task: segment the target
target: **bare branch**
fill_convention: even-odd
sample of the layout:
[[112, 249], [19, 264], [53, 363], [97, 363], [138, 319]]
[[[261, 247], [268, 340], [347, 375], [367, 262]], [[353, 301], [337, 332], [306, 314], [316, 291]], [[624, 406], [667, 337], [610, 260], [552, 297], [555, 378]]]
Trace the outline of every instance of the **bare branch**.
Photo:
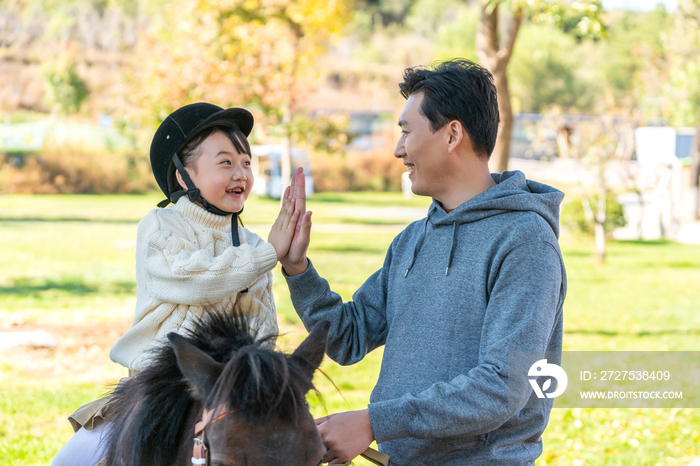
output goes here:
[[699, 2], [693, 1], [691, 2], [692, 6], [691, 8], [687, 8], [686, 2], [679, 1], [677, 6], [680, 13], [683, 18], [692, 21], [696, 23], [700, 26], [700, 5], [696, 4]]
[[509, 26], [508, 34], [498, 53], [498, 58], [499, 64], [503, 63], [503, 66], [507, 66], [513, 51], [515, 42], [523, 19], [523, 11], [520, 6], [513, 14], [513, 17]]
[[590, 200], [591, 198], [582, 182], [579, 179], [579, 186], [582, 195], [581, 199], [582, 205], [584, 212], [585, 217], [588, 222], [592, 224], [595, 223], [595, 215], [591, 207]]
[[481, 63], [493, 72], [497, 64], [497, 57], [499, 48], [498, 33], [498, 19], [499, 1], [489, 0], [482, 4], [481, 18], [477, 28], [476, 43], [478, 56]]

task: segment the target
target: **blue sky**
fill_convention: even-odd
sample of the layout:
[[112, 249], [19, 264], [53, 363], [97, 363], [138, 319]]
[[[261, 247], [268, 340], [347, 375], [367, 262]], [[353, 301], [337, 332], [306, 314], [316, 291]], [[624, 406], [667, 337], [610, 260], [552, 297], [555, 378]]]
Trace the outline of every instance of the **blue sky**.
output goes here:
[[618, 9], [626, 9], [644, 11], [649, 11], [654, 9], [659, 2], [665, 4], [668, 11], [676, 11], [677, 7], [677, 0], [602, 0], [602, 3], [605, 10]]

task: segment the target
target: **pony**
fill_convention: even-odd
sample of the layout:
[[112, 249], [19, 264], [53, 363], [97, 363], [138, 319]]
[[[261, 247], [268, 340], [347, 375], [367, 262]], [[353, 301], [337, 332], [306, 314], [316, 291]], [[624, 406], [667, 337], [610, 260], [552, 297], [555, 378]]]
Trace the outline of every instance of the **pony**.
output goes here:
[[[193, 457], [193, 446], [200, 442], [208, 454], [209, 466], [317, 466], [321, 464], [325, 449], [306, 401], [306, 394], [313, 388], [312, 379], [324, 356], [330, 322], [324, 321], [315, 326], [309, 335], [291, 355], [267, 349], [262, 345], [276, 337], [269, 336], [256, 340], [251, 334], [243, 316], [223, 312], [209, 312], [184, 335], [169, 333], [167, 342], [151, 353], [151, 364], [140, 373], [118, 385], [113, 392], [107, 418], [110, 433], [106, 440], [106, 456], [100, 464], [111, 466], [181, 466], [206, 463]], [[205, 419], [200, 424], [205, 440], [195, 438], [195, 426], [204, 414]]]

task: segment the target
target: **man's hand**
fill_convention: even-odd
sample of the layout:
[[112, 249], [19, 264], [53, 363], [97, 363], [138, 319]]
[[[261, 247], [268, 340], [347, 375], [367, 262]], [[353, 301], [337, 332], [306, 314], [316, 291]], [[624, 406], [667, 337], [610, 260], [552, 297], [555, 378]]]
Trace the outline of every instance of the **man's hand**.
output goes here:
[[298, 168], [292, 176], [291, 185], [285, 192], [283, 201], [288, 198], [294, 203], [294, 210], [300, 212], [288, 254], [280, 260], [281, 263], [287, 275], [292, 276], [303, 273], [308, 267], [308, 261], [306, 255], [310, 241], [311, 221], [312, 212], [306, 212], [305, 177], [302, 168]]
[[334, 414], [316, 419], [317, 427], [327, 450], [324, 460], [330, 464], [341, 464], [355, 458], [367, 449], [374, 440], [374, 436], [370, 421], [368, 410], [362, 410]]

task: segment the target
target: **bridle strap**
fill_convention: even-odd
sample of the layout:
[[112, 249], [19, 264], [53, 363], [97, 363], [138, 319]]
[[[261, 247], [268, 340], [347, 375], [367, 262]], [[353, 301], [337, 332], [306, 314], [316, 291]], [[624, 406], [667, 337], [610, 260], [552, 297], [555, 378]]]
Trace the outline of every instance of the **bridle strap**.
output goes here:
[[227, 415], [235, 411], [233, 410], [227, 411], [225, 405], [219, 405], [218, 407], [208, 410], [203, 410], [201, 420], [195, 424], [195, 433], [193, 449], [193, 455], [191, 459], [192, 466], [206, 466], [208, 463], [208, 448], [206, 445], [205, 429], [211, 424], [222, 419]]
[[[369, 446], [366, 450], [359, 455], [360, 456], [374, 465], [379, 466], [390, 466], [390, 457], [386, 454], [382, 452], [376, 450], [370, 447]], [[340, 466], [351, 466], [354, 464], [352, 460], [344, 463], [340, 464]]]

